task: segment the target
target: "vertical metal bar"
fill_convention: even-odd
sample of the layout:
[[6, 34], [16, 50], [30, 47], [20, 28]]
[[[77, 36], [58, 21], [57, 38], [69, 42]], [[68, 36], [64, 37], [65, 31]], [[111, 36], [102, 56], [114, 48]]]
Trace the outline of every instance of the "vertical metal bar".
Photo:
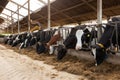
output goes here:
[[64, 38], [64, 34], [63, 30], [64, 32], [63, 28], [59, 29], [61, 30], [61, 33], [62, 41], [65, 41], [63, 40]]
[[50, 0], [48, 0], [48, 29], [50, 29], [51, 25], [51, 17], [50, 14], [51, 16], [50, 11]]
[[13, 22], [12, 11], [11, 12], [11, 25], [12, 23], [11, 28], [11, 29], [13, 35]]
[[28, 32], [30, 32], [30, 26], [31, 28], [30, 23], [30, 0], [28, 0]]
[[117, 53], [119, 51], [119, 47], [118, 38], [118, 26], [117, 28], [118, 24], [119, 23], [115, 23], [115, 27], [116, 33], [116, 41]]
[[101, 28], [102, 24], [102, 0], [97, 0], [97, 17], [98, 29], [98, 41], [101, 37], [102, 33], [102, 26]]
[[20, 28], [19, 17], [19, 5], [17, 5], [18, 13], [17, 17], [18, 15], [18, 34], [20, 34]]

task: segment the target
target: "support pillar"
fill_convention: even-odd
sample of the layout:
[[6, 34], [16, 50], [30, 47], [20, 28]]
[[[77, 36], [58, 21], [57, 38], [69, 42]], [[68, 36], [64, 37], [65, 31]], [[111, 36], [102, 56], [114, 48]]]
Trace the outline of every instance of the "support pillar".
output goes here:
[[28, 0], [28, 32], [30, 32], [31, 25], [30, 24], [31, 20], [30, 22], [30, 0]]
[[19, 5], [17, 5], [18, 13], [17, 17], [18, 15], [18, 34], [20, 34], [20, 28], [19, 17]]
[[102, 0], [97, 0], [97, 17], [98, 29], [98, 41], [101, 37], [102, 33]]
[[51, 25], [51, 17], [50, 14], [51, 16], [50, 11], [50, 0], [48, 0], [48, 29], [50, 29]]
[[12, 23], [11, 28], [11, 32], [13, 35], [14, 30], [13, 32], [13, 24], [14, 20], [13, 22], [12, 11], [11, 13], [11, 25]]

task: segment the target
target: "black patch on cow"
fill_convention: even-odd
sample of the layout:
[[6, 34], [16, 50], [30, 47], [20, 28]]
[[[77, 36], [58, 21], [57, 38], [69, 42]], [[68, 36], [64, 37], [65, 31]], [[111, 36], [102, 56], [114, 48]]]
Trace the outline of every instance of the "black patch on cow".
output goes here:
[[35, 45], [37, 41], [36, 37], [32, 37], [30, 41], [30, 46], [31, 46]]
[[40, 40], [38, 41], [43, 42], [45, 41], [45, 31], [40, 31], [40, 37], [39, 35], [40, 39]]
[[[114, 47], [117, 43], [117, 42], [118, 39], [118, 45], [120, 45], [120, 23], [117, 24], [117, 26], [114, 26], [112, 22], [113, 22], [120, 21], [120, 18], [114, 17], [113, 16], [112, 21], [111, 23], [110, 21], [108, 25], [107, 23], [105, 30], [98, 43], [102, 44], [103, 46], [104, 44], [104, 48], [102, 48], [98, 46], [96, 48], [96, 61], [97, 65], [101, 64], [106, 58], [106, 53], [109, 53], [105, 50], [111, 46], [111, 43]], [[116, 31], [118, 32], [117, 35], [118, 36], [117, 41], [116, 39]], [[117, 27], [117, 30], [116, 29]]]
[[62, 45], [59, 45], [57, 49], [57, 53], [58, 51], [57, 56], [57, 60], [59, 60], [63, 59], [63, 58], [66, 54], [67, 53], [67, 49]]
[[77, 43], [77, 39], [75, 35], [69, 35], [63, 43], [66, 47], [68, 49], [75, 49], [76, 43]]
[[45, 43], [49, 42], [52, 36], [52, 35], [51, 31], [46, 31], [45, 34], [44, 38], [45, 37], [44, 43]]
[[36, 52], [39, 54], [46, 52], [46, 48], [45, 44], [44, 44], [40, 42], [39, 41], [36, 45]]
[[13, 42], [12, 47], [13, 47], [17, 46], [20, 42], [20, 40], [17, 40]]
[[75, 35], [77, 30], [76, 28], [72, 28], [70, 33], [68, 37], [67, 37], [63, 43], [67, 49], [75, 49], [76, 43], [77, 43], [77, 39]]
[[8, 35], [7, 37], [6, 35], [4, 38], [4, 44], [7, 44], [9, 39]]
[[100, 48], [102, 47], [97, 46], [96, 51], [96, 61], [97, 65], [100, 65], [107, 57], [106, 51], [105, 48]]

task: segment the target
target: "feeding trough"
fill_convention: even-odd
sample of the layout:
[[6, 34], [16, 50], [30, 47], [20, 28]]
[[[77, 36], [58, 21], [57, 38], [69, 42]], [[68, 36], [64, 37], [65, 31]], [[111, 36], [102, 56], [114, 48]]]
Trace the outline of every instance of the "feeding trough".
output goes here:
[[[75, 56], [79, 59], [84, 59], [90, 61], [95, 61], [93, 56], [92, 55], [90, 51], [88, 52], [81, 51], [77, 51], [73, 49], [69, 49], [67, 53], [68, 54], [72, 56]], [[120, 65], [120, 53], [115, 53], [117, 54], [108, 54], [107, 53], [108, 57], [105, 61], [109, 63]]]

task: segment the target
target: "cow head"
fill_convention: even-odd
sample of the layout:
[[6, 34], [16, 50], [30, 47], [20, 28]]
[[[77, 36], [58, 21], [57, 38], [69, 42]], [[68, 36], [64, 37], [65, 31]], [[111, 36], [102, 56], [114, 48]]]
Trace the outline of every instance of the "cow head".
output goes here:
[[106, 58], [106, 48], [104, 47], [105, 46], [99, 43], [97, 44], [95, 45], [97, 46], [92, 47], [92, 53], [96, 61], [96, 65], [95, 63], [96, 66], [101, 64]]
[[50, 45], [56, 44], [58, 40], [59, 41], [61, 38], [61, 36], [59, 31], [56, 31], [47, 44], [48, 48]]
[[83, 32], [85, 33], [82, 35], [82, 43], [85, 44], [89, 44], [91, 40], [91, 33], [87, 27], [86, 30], [85, 28]]
[[40, 42], [37, 42], [36, 47], [36, 52], [39, 54], [46, 52], [47, 48], [46, 50], [46, 45]]
[[21, 35], [17, 35], [17, 36], [13, 42], [12, 47], [14, 47], [18, 45], [21, 41], [20, 38], [21, 40]]
[[62, 58], [66, 55], [67, 51], [68, 50], [64, 47], [66, 46], [60, 45], [58, 45], [57, 52], [57, 60], [59, 60], [64, 59]]

